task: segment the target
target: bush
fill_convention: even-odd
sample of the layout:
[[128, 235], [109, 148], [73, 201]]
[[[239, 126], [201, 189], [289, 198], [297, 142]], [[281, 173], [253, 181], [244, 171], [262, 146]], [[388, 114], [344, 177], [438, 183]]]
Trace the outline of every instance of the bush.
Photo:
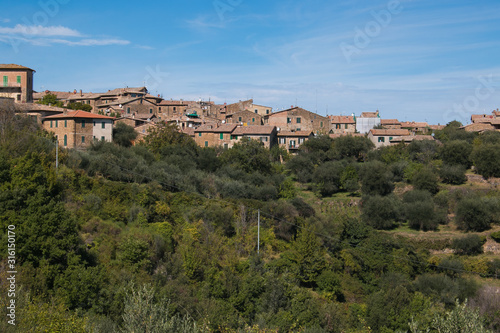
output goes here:
[[449, 184], [456, 185], [460, 185], [466, 182], [467, 178], [465, 174], [466, 170], [466, 168], [462, 165], [450, 165], [444, 164], [446, 165], [443, 165], [440, 171], [440, 176], [443, 182]]
[[394, 227], [394, 223], [397, 219], [399, 210], [397, 198], [393, 196], [384, 197], [377, 195], [364, 198], [362, 204], [362, 217], [365, 222], [369, 224], [376, 229], [391, 229]]
[[317, 167], [313, 175], [312, 180], [321, 196], [329, 196], [340, 191], [342, 186], [341, 179], [342, 174], [344, 170], [345, 164], [342, 162], [334, 161], [330, 161], [324, 163]]
[[493, 177], [500, 177], [500, 144], [482, 144], [475, 147], [472, 153], [471, 157], [477, 172], [479, 174], [486, 178]]
[[435, 209], [435, 205], [429, 192], [418, 190], [413, 190], [405, 194], [403, 199], [404, 203], [404, 212], [405, 216], [408, 221], [411, 228], [425, 231], [430, 230], [435, 230], [439, 223], [439, 219]]
[[438, 180], [437, 175], [428, 168], [424, 168], [419, 171], [413, 176], [412, 183], [415, 189], [420, 190], [424, 190], [428, 191], [433, 194], [435, 194], [439, 191]]
[[490, 235], [492, 239], [499, 243], [500, 243], [500, 231], [496, 231], [498, 232], [495, 232]]
[[392, 173], [388, 170], [387, 166], [381, 162], [377, 161], [364, 163], [361, 173], [362, 190], [363, 194], [372, 195], [388, 195], [393, 191], [394, 187], [393, 181], [393, 177]]
[[456, 254], [463, 255], [474, 255], [484, 253], [482, 248], [483, 242], [480, 236], [476, 235], [468, 235], [461, 238], [457, 238], [453, 240], [452, 244], [452, 248], [454, 249]]
[[458, 228], [462, 230], [469, 231], [475, 231], [479, 232], [488, 229], [492, 220], [490, 209], [480, 198], [466, 198], [457, 203], [457, 206], [455, 220]]
[[468, 142], [464, 140], [455, 140], [444, 143], [440, 150], [440, 156], [444, 163], [451, 165], [461, 165], [465, 168], [470, 167], [470, 155], [472, 151], [472, 145]]

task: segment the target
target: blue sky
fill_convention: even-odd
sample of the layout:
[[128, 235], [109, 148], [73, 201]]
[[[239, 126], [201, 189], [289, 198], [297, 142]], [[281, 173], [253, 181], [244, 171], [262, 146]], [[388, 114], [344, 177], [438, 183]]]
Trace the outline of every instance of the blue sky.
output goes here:
[[380, 110], [382, 118], [396, 118], [402, 121], [425, 121], [444, 124], [455, 119], [467, 123], [472, 113], [489, 113], [500, 106], [500, 2], [491, 0], [465, 1], [392, 0], [388, 1], [317, 1], [205, 0], [132, 2], [110, 1], [41, 0], [37, 1], [10, 1], [3, 3], [0, 15], [0, 63], [17, 63], [36, 69], [34, 90], [80, 90], [98, 92], [125, 86], [146, 86], [154, 94], [162, 94], [164, 98], [205, 99], [221, 103], [253, 98], [255, 103], [279, 109], [297, 105], [320, 114], [349, 114]]

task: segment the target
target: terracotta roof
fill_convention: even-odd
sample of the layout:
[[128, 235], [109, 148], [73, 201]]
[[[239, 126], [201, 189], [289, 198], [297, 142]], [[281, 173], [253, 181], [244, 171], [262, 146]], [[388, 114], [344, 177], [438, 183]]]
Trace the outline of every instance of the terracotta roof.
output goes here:
[[89, 99], [98, 99], [101, 95], [102, 94], [96, 93], [84, 93], [80, 94], [79, 92], [75, 93], [71, 93], [65, 98], [69, 100]]
[[447, 126], [445, 125], [429, 125], [429, 129], [430, 128], [433, 130], [441, 130], [445, 128]]
[[396, 119], [381, 119], [381, 125], [401, 125], [401, 122]]
[[224, 133], [231, 133], [237, 126], [237, 124], [221, 124], [219, 125], [215, 123], [207, 123], [202, 125], [195, 130], [195, 132], [203, 132]]
[[362, 112], [360, 116], [362, 118], [377, 118], [379, 116], [379, 112], [377, 111], [375, 112]]
[[177, 106], [186, 106], [189, 104], [183, 101], [167, 100], [162, 100], [159, 105], [162, 106], [166, 105], [166, 106], [170, 105]]
[[500, 111], [496, 110], [492, 112], [495, 116], [500, 116]]
[[434, 137], [430, 135], [416, 135], [414, 136], [400, 136], [394, 137], [389, 141], [392, 142], [399, 142], [406, 141], [404, 142], [417, 141], [430, 140], [434, 140]]
[[29, 70], [35, 72], [33, 69], [23, 66], [15, 64], [0, 64], [0, 70], [3, 69], [18, 69]]
[[239, 126], [231, 133], [234, 135], [269, 135], [274, 131], [276, 127], [274, 126], [266, 125], [262, 125], [264, 126]]
[[410, 132], [406, 129], [371, 129], [370, 132], [374, 136], [409, 136], [410, 134]]
[[183, 129], [182, 128], [181, 132], [190, 136], [193, 137], [195, 136], [195, 128], [193, 127], [187, 127]]
[[101, 115], [88, 112], [79, 110], [77, 111], [70, 111], [65, 114], [61, 114], [47, 117], [44, 119], [49, 119], [68, 118], [77, 118], [98, 119], [114, 119], [116, 118]]
[[353, 116], [329, 116], [330, 119], [332, 124], [355, 124], [355, 121]]
[[401, 125], [404, 128], [414, 128], [429, 127], [428, 123], [426, 122], [402, 122]]
[[132, 88], [129, 87], [125, 88], [117, 88], [104, 93], [101, 93], [102, 96], [117, 95], [121, 95], [125, 93], [138, 93], [143, 94], [147, 91], [146, 87], [142, 87]]
[[496, 118], [495, 115], [489, 115], [483, 114], [481, 115], [471, 115], [471, 118], [472, 122], [488, 122], [491, 120]]
[[310, 135], [314, 135], [314, 132], [312, 131], [293, 131], [295, 132], [289, 131], [281, 131], [277, 133], [278, 138], [279, 137], [309, 137]]

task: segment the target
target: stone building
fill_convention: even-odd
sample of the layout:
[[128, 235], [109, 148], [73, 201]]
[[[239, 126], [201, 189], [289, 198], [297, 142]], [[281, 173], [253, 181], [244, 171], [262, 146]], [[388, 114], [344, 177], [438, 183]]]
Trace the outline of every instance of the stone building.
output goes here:
[[382, 126], [386, 129], [401, 129], [401, 122], [396, 119], [381, 119], [380, 122], [381, 126]]
[[329, 132], [330, 128], [330, 119], [315, 113], [306, 110], [299, 107], [293, 107], [289, 109], [273, 113], [264, 117], [264, 124], [267, 125], [276, 126], [279, 131], [311, 131], [317, 134], [325, 134]]
[[262, 125], [264, 126], [239, 126], [232, 131], [231, 136], [232, 143], [231, 147], [235, 142], [239, 142], [243, 138], [247, 138], [259, 141], [263, 143], [265, 147], [269, 149], [273, 147], [277, 142], [277, 131], [275, 126]]
[[226, 123], [238, 124], [249, 125], [262, 125], [263, 123], [263, 118], [260, 114], [247, 110], [242, 110], [228, 115], [227, 114], [225, 119]]
[[303, 143], [314, 136], [314, 131], [284, 131], [283, 130], [277, 133], [278, 143], [280, 147], [286, 149], [288, 152], [293, 153], [297, 152], [297, 151]]
[[226, 124], [208, 123], [202, 125], [195, 130], [195, 134], [194, 139], [197, 144], [202, 147], [215, 147], [220, 146], [227, 149], [232, 147], [233, 142], [231, 139], [231, 134], [237, 126], [236, 124]]
[[390, 145], [392, 140], [397, 136], [400, 140], [405, 139], [401, 137], [410, 137], [410, 132], [406, 129], [371, 129], [369, 132], [367, 137], [372, 141], [376, 148]]
[[330, 120], [330, 133], [335, 134], [351, 133], [355, 133], [356, 131], [356, 123], [355, 116], [333, 116], [333, 115], [328, 117]]
[[43, 127], [48, 131], [52, 132], [56, 135], [59, 145], [66, 148], [83, 149], [87, 148], [93, 140], [102, 140], [112, 142], [112, 131], [114, 118], [82, 111], [67, 111], [63, 113], [47, 117], [42, 122]]
[[20, 65], [12, 64], [0, 64], [0, 79], [2, 80], [0, 83], [0, 97], [4, 97], [13, 98], [16, 103], [33, 103], [33, 76], [34, 70]]

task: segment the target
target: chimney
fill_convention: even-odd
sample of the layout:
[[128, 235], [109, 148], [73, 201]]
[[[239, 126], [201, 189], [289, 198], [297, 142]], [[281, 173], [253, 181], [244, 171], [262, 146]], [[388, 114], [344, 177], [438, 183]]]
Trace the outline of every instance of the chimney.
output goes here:
[[76, 94], [77, 92], [76, 88], [75, 90], [74, 88], [73, 94]]
[[82, 89], [80, 89], [80, 96], [82, 97], [83, 96]]

